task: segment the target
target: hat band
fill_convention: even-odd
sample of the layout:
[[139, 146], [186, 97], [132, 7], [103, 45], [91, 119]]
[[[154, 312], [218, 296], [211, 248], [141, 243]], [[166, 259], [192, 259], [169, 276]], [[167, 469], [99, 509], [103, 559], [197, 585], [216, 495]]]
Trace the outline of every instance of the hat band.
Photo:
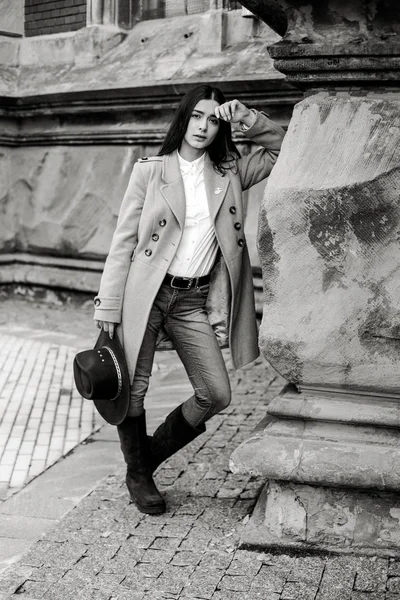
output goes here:
[[119, 364], [117, 359], [113, 351], [107, 346], [103, 346], [103, 348], [108, 350], [114, 363], [117, 372], [118, 382], [118, 389], [117, 393], [114, 397], [110, 399], [110, 401], [114, 401], [115, 400], [120, 396], [122, 389], [122, 376]]

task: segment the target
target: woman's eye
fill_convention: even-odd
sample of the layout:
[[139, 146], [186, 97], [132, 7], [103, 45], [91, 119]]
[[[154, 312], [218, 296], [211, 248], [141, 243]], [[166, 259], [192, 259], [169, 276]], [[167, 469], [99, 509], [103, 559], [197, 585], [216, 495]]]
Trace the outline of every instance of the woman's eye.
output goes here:
[[216, 119], [211, 119], [210, 122], [214, 125], [218, 125], [218, 120]]
[[193, 112], [192, 117], [197, 118], [199, 118], [199, 115], [194, 113]]

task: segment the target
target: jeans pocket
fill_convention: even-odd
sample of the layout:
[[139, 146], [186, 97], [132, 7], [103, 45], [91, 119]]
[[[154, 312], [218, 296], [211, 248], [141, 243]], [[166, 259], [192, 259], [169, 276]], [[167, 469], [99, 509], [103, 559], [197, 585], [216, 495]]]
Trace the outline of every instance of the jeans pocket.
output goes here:
[[210, 284], [206, 284], [199, 286], [196, 288], [199, 294], [202, 298], [207, 298], [209, 292]]

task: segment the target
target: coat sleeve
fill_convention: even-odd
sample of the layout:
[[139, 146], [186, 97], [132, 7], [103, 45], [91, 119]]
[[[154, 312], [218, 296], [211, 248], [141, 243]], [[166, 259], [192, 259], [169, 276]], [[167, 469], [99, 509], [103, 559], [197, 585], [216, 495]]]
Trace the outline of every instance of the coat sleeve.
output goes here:
[[137, 244], [139, 223], [146, 193], [146, 183], [140, 166], [137, 162], [134, 167], [122, 202], [116, 227], [101, 279], [99, 293], [94, 299], [95, 307], [94, 319], [99, 320], [120, 323], [121, 321], [123, 299], [125, 286], [133, 254]]
[[283, 128], [272, 121], [262, 112], [256, 111], [256, 119], [254, 123], [251, 127], [244, 131], [245, 135], [254, 142], [263, 147], [249, 155], [238, 159], [237, 165], [243, 191], [247, 189], [261, 181], [269, 175], [277, 159], [285, 133]]

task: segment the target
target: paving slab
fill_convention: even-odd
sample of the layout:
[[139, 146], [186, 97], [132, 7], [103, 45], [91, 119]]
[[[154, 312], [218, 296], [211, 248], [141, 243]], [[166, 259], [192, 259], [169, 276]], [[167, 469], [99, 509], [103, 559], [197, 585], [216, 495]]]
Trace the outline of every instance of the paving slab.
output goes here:
[[49, 518], [25, 517], [27, 516], [1, 514], [0, 519], [2, 545], [5, 545], [5, 540], [9, 541], [14, 539], [25, 540], [31, 540], [35, 541], [49, 529], [54, 526], [54, 520]]
[[95, 434], [86, 446], [81, 445], [71, 452], [67, 459], [59, 461], [56, 468], [49, 469], [0, 506], [0, 515], [17, 515], [27, 517], [58, 520], [76, 504], [93, 486], [110, 473], [120, 461], [120, 453], [118, 441], [100, 441]]
[[0, 331], [0, 468], [1, 500], [4, 500], [49, 467], [88, 437], [102, 425], [102, 421], [92, 404], [81, 398], [74, 386], [72, 364], [76, 350], [69, 346], [53, 343], [42, 337], [38, 339], [37, 332], [28, 332], [25, 327], [22, 335], [14, 335]]

